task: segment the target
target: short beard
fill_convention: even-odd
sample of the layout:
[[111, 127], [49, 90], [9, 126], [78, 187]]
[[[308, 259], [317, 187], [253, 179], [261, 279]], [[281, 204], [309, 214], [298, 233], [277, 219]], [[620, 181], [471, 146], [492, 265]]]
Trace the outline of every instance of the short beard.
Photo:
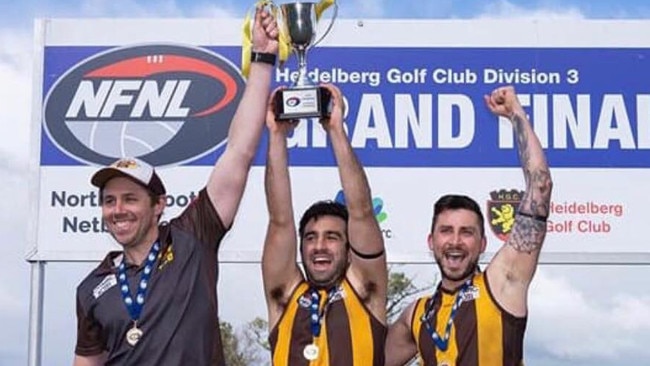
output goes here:
[[336, 267], [334, 273], [330, 277], [320, 280], [314, 279], [308, 268], [308, 266], [304, 265], [305, 273], [309, 284], [317, 288], [324, 288], [326, 289], [331, 287], [340, 281], [344, 277], [346, 272], [349, 265], [347, 261], [343, 261], [340, 265]]
[[443, 279], [446, 279], [452, 281], [461, 281], [466, 279], [475, 273], [476, 269], [478, 268], [479, 258], [472, 262], [468, 265], [465, 271], [458, 276], [448, 276], [445, 272], [441, 264], [442, 261], [436, 257], [435, 260], [438, 265], [440, 273]]

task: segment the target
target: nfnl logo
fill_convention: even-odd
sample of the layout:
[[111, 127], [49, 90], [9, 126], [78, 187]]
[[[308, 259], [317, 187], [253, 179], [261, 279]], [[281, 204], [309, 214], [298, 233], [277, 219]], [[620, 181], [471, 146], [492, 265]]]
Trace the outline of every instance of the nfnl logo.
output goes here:
[[291, 97], [293, 98], [289, 98], [286, 102], [286, 105], [290, 107], [295, 107], [300, 104], [300, 99], [296, 97]]
[[57, 80], [46, 97], [44, 108], [44, 128], [51, 140], [65, 153], [81, 161], [105, 165], [123, 156], [138, 157], [156, 166], [174, 165], [194, 159], [213, 151], [225, 142], [230, 124], [243, 91], [244, 81], [236, 67], [220, 56], [203, 49], [183, 46], [163, 45], [148, 45], [113, 49], [82, 61]]

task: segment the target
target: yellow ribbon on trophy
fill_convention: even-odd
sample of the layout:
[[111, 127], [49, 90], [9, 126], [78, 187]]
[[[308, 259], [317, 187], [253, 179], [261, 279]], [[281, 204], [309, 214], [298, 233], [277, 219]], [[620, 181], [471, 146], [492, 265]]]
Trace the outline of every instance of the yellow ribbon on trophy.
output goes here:
[[319, 20], [321, 16], [322, 12], [323, 12], [332, 5], [333, 5], [335, 0], [321, 0], [315, 7], [316, 16], [317, 20]]
[[[248, 76], [250, 68], [252, 45], [252, 22], [251, 11], [249, 10], [246, 15], [242, 28], [243, 36], [241, 59], [241, 70], [244, 77]], [[291, 51], [290, 43], [285, 32], [278, 28], [279, 38], [278, 42], [279, 46], [278, 56], [280, 63], [280, 67], [286, 61]], [[329, 6], [333, 5], [335, 0], [321, 0], [315, 7], [316, 19], [319, 20], [322, 14]], [[271, 0], [258, 0], [254, 8], [270, 5], [272, 10], [272, 14], [277, 20], [277, 15], [278, 7], [274, 5]]]

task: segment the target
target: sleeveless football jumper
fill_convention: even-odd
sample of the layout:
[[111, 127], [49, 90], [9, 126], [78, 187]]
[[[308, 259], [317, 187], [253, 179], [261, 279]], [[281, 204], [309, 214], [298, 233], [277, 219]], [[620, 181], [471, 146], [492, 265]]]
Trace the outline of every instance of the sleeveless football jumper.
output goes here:
[[[315, 338], [312, 332], [310, 307], [311, 303], [310, 288], [307, 282], [300, 283], [294, 291], [278, 323], [271, 332], [269, 338], [274, 366], [384, 366], [384, 344], [387, 328], [369, 312], [348, 281], [344, 279], [334, 290], [319, 290], [320, 298], [320, 309], [325, 308], [319, 336]], [[306, 347], [312, 344], [318, 346], [318, 358], [310, 362], [303, 353]]]
[[523, 341], [527, 318], [516, 317], [505, 311], [494, 301], [484, 272], [475, 273], [469, 286], [463, 295], [463, 300], [456, 312], [446, 350], [441, 350], [436, 346], [428, 329], [423, 320], [425, 314], [429, 313], [426, 321], [435, 332], [443, 339], [456, 297], [462, 289], [451, 292], [444, 290], [440, 285], [432, 297], [423, 297], [417, 300], [411, 323], [412, 334], [416, 342], [420, 359], [423, 365], [468, 366], [523, 366]]

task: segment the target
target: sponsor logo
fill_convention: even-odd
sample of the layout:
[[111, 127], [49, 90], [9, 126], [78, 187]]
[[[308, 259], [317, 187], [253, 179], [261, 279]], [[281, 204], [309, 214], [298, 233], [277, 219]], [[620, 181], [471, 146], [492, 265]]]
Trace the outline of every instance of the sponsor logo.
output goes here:
[[[377, 221], [381, 226], [380, 231], [381, 229], [382, 234], [385, 239], [392, 239], [394, 234], [391, 228], [387, 228], [385, 224], [386, 219], [388, 218], [388, 214], [384, 210], [384, 200], [380, 197], [374, 197], [372, 200], [373, 209], [375, 217]], [[343, 190], [340, 190], [336, 195], [334, 200], [341, 204], [346, 205], [345, 198]]]
[[111, 49], [83, 60], [65, 73], [54, 84], [45, 98], [43, 124], [48, 137], [62, 151], [79, 161], [102, 165], [107, 165], [124, 156], [138, 157], [156, 166], [172, 166], [193, 160], [214, 151], [226, 141], [228, 130], [244, 88], [244, 81], [237, 67], [221, 56], [204, 49], [177, 45], [143, 45]]
[[479, 288], [475, 286], [471, 285], [467, 289], [463, 294], [462, 298], [461, 299], [461, 303], [474, 300], [479, 298], [480, 294]]
[[[386, 219], [388, 218], [388, 214], [384, 210], [384, 200], [380, 197], [374, 197], [372, 200], [372, 209], [375, 214], [375, 218], [380, 225], [381, 235], [387, 240], [392, 239], [394, 234], [392, 229], [390, 227], [386, 227]], [[333, 200], [345, 206], [345, 195], [343, 194], [343, 190], [339, 190], [336, 196]]]
[[108, 290], [112, 287], [116, 285], [117, 285], [117, 280], [115, 274], [111, 274], [104, 277], [104, 278], [101, 283], [96, 286], [93, 290], [93, 296], [96, 300], [97, 299]]
[[516, 212], [524, 192], [519, 190], [513, 189], [510, 190], [503, 189], [490, 192], [490, 200], [487, 201], [487, 217], [489, 225], [493, 233], [502, 241], [506, 241], [512, 229], [515, 219]]
[[375, 217], [380, 224], [386, 220], [388, 216], [386, 212], [382, 210], [384, 206], [383, 199], [379, 197], [376, 197], [372, 199], [373, 210], [375, 215]]
[[[373, 210], [375, 217], [380, 224], [386, 220], [388, 216], [384, 210], [383, 212], [384, 204], [382, 197], [376, 197], [372, 199]], [[346, 205], [345, 196], [343, 190], [340, 190], [336, 195], [335, 202]]]

